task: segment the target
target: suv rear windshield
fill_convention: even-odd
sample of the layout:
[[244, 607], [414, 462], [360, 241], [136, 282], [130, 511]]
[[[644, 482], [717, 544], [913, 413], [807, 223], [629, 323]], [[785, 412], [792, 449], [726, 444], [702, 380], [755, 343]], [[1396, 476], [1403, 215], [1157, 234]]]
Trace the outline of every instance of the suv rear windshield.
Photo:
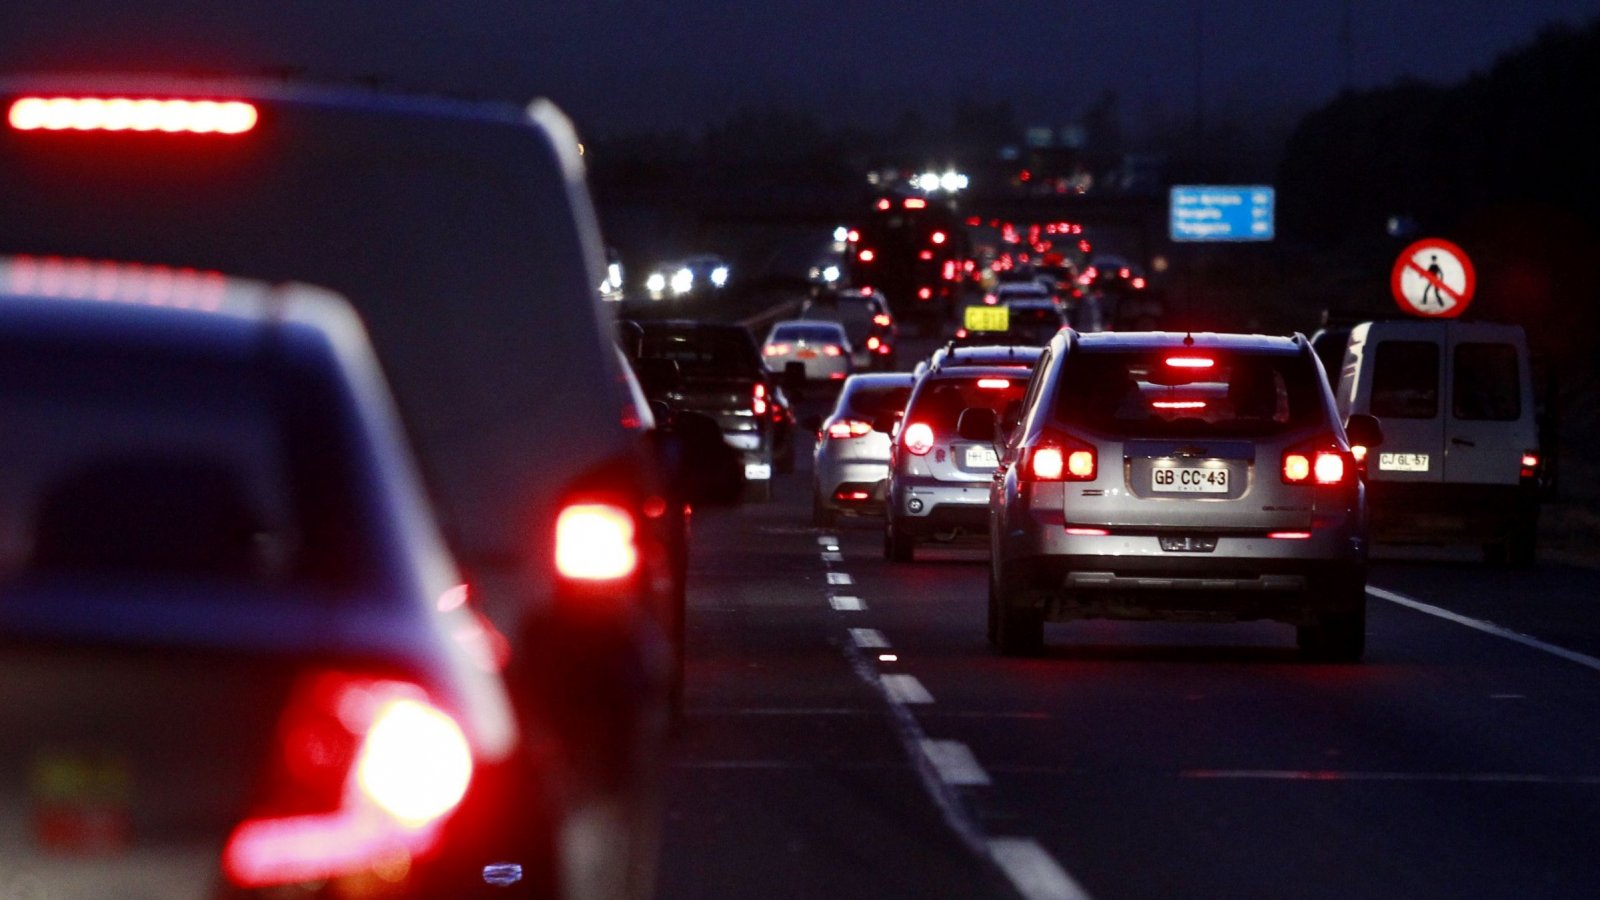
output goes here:
[[676, 361], [684, 377], [741, 377], [758, 375], [762, 368], [753, 343], [747, 333], [732, 328], [652, 329], [646, 326], [640, 353], [641, 358], [662, 358]]
[[[171, 347], [138, 348], [62, 338], [42, 340], [0, 334], [0, 559], [0, 586], [18, 577], [110, 578], [123, 585], [151, 579], [331, 588], [370, 584], [378, 555], [358, 497], [348, 440], [339, 424], [337, 400], [322, 380], [237, 353], [205, 353]], [[235, 595], [220, 590], [209, 594], [224, 602]]]
[[791, 325], [781, 325], [774, 329], [771, 339], [777, 341], [801, 341], [809, 343], [823, 343], [838, 342], [841, 338], [841, 328], [833, 326], [795, 324]]
[[1154, 351], [1077, 351], [1064, 362], [1055, 414], [1058, 421], [1095, 431], [1137, 437], [1196, 435], [1266, 436], [1328, 420], [1320, 381], [1308, 360], [1297, 355], [1183, 350], [1179, 348]]
[[870, 419], [887, 412], [897, 412], [903, 409], [909, 397], [911, 388], [907, 385], [883, 385], [857, 388], [851, 391], [846, 398], [848, 412]]
[[1013, 401], [1020, 402], [1028, 383], [1027, 372], [1014, 375], [997, 375], [965, 372], [959, 375], [947, 375], [930, 378], [918, 389], [904, 420], [927, 423], [938, 434], [953, 434], [962, 411], [968, 408], [986, 407], [1002, 414]]

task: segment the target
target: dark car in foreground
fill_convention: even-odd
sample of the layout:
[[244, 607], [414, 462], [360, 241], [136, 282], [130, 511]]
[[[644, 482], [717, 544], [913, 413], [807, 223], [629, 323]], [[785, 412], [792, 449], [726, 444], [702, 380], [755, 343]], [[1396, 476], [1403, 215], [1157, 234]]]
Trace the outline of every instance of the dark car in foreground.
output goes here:
[[[1068, 330], [1053, 340], [1044, 354], [1017, 426], [1000, 445], [1003, 473], [992, 489], [990, 638], [1006, 654], [1038, 651], [1045, 622], [1094, 618], [1238, 621], [1264, 619], [1295, 624], [1300, 647], [1317, 658], [1359, 660], [1365, 641], [1367, 530], [1364, 488], [1350, 444], [1374, 447], [1383, 439], [1374, 418], [1356, 417], [1347, 434], [1312, 349], [1304, 338], [1168, 333], [1081, 335]], [[962, 435], [996, 434], [993, 412], [979, 407], [962, 414]]]
[[[105, 262], [0, 259], [0, 561], [0, 869], [24, 895], [55, 898], [272, 896], [467, 897], [487, 893], [486, 868], [527, 895], [553, 892], [553, 832], [536, 737], [519, 725], [501, 673], [509, 647], [476, 610], [433, 521], [372, 350], [349, 306], [327, 292]], [[557, 554], [582, 567], [605, 562], [599, 545], [571, 543], [607, 527], [598, 508], [575, 508], [563, 525]]]

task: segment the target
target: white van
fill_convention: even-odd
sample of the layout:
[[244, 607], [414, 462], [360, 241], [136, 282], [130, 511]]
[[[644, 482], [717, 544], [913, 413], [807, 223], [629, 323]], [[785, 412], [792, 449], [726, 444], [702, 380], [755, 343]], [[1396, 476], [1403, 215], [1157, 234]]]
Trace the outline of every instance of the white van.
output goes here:
[[1487, 560], [1525, 565], [1534, 561], [1539, 504], [1538, 477], [1542, 460], [1526, 334], [1521, 326], [1495, 323], [1408, 319], [1364, 322], [1352, 328], [1337, 379], [1336, 399], [1342, 418], [1358, 413], [1376, 416], [1382, 424], [1385, 443], [1366, 460], [1372, 540], [1403, 543], [1481, 542]]

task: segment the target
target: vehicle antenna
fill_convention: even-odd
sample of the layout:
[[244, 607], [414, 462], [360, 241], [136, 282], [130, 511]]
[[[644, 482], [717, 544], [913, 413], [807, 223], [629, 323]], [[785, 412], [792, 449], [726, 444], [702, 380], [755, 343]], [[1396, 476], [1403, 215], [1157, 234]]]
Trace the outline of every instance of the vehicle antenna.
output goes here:
[[1184, 346], [1188, 347], [1192, 347], [1195, 342], [1191, 332], [1187, 332], [1183, 342]]

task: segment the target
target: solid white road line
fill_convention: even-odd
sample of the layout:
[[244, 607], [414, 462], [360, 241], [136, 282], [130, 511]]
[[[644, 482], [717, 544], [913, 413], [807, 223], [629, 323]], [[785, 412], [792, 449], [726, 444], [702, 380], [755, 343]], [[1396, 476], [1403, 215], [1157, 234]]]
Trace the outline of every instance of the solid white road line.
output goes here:
[[996, 838], [989, 841], [988, 845], [991, 856], [1025, 900], [1088, 900], [1089, 896], [1035, 840], [1024, 838]]
[[1367, 586], [1367, 594], [1426, 614], [1431, 615], [1538, 650], [1596, 671], [1600, 671], [1600, 659], [1586, 654], [1553, 645], [1484, 620], [1474, 619], [1382, 588]]
[[862, 611], [866, 609], [864, 601], [857, 597], [851, 596], [830, 596], [829, 601], [833, 609], [840, 611]]
[[1513, 773], [1383, 772], [1296, 770], [1194, 770], [1180, 773], [1180, 777], [1201, 780], [1243, 780], [1341, 782], [1419, 782], [1444, 783], [1569, 785], [1600, 785], [1600, 776], [1571, 776]]
[[883, 633], [877, 629], [865, 628], [850, 628], [849, 632], [854, 643], [858, 647], [865, 649], [887, 649], [890, 645]]
[[880, 676], [880, 683], [886, 693], [892, 701], [904, 704], [929, 704], [935, 702], [932, 696], [916, 677], [908, 674], [892, 674]]
[[957, 786], [982, 786], [991, 784], [991, 779], [981, 766], [968, 746], [959, 741], [924, 739], [921, 743], [921, 749], [940, 777], [947, 784]]
[[826, 577], [828, 585], [848, 585], [853, 583], [853, 579], [849, 574], [840, 572], [829, 572]]

